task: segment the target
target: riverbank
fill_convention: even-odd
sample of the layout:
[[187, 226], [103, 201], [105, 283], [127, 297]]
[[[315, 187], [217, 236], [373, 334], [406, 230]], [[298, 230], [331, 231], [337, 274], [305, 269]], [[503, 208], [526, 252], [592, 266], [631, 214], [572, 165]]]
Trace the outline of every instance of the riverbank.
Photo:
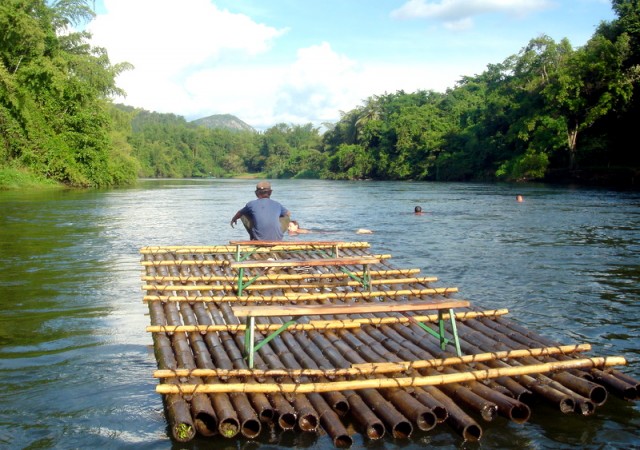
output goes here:
[[37, 176], [27, 171], [22, 169], [4, 168], [0, 168], [0, 190], [36, 189], [63, 188], [63, 185], [52, 180], [43, 177]]

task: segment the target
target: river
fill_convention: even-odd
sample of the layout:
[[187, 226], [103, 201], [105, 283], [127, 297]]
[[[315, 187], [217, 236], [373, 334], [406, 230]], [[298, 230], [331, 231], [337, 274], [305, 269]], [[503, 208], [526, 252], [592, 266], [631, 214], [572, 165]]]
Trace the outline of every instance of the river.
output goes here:
[[[133, 188], [109, 190], [0, 191], [0, 405], [0, 448], [45, 449], [128, 448], [135, 449], [282, 448], [333, 449], [329, 437], [294, 433], [264, 433], [258, 441], [198, 439], [183, 445], [170, 440], [160, 396], [154, 390], [157, 383], [151, 375], [156, 366], [150, 335], [144, 329], [150, 323], [143, 297], [139, 248], [150, 245], [214, 245], [247, 237], [242, 227], [230, 228], [229, 219], [253, 195], [255, 180], [142, 180]], [[373, 253], [391, 253], [393, 266], [421, 268], [421, 275], [438, 276], [438, 285], [459, 287], [458, 296], [486, 309], [508, 308], [513, 319], [563, 344], [591, 343], [591, 356], [625, 356], [630, 364], [620, 370], [640, 379], [640, 192], [538, 185], [275, 180], [273, 197], [288, 207], [302, 226], [315, 232], [294, 239], [367, 240]], [[501, 418], [489, 423], [479, 421], [485, 434], [479, 443], [466, 443], [445, 424], [405, 441], [388, 438], [372, 443], [355, 434], [353, 448], [416, 449], [431, 445], [446, 448], [489, 448], [522, 449], [561, 448], [640, 448], [640, 402], [627, 402], [611, 396], [592, 416], [567, 415], [543, 403], [534, 405], [530, 422], [519, 426]], [[426, 214], [413, 215], [415, 205], [421, 205]], [[358, 228], [371, 229], [372, 235], [355, 234]], [[515, 202], [516, 194], [523, 194], [524, 202]]]

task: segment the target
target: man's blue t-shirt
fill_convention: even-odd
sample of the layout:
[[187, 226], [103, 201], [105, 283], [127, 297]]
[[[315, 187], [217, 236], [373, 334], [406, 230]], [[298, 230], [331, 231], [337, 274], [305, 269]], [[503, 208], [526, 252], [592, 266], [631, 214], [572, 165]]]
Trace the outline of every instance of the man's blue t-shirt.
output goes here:
[[269, 198], [259, 198], [248, 203], [241, 209], [241, 213], [249, 218], [253, 224], [252, 233], [252, 238], [258, 240], [283, 240], [283, 230], [281, 229], [280, 218], [288, 213], [288, 210], [278, 202]]

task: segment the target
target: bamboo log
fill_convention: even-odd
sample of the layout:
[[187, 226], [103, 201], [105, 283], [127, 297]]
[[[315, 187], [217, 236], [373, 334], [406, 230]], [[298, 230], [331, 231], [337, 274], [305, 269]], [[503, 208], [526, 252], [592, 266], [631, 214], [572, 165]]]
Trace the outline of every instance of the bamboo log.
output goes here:
[[334, 446], [338, 448], [348, 448], [352, 446], [353, 441], [345, 427], [344, 427], [336, 413], [327, 405], [322, 396], [315, 394], [310, 394], [308, 397], [315, 411], [317, 411], [321, 420], [322, 427], [332, 439]]
[[[295, 410], [300, 413], [297, 415], [299, 428], [303, 431], [310, 432], [316, 431], [320, 423], [320, 418], [307, 398], [302, 395], [295, 395], [292, 400], [295, 406]], [[299, 366], [291, 354], [287, 350], [285, 346], [280, 342], [273, 342], [278, 345], [274, 353], [269, 346], [263, 346], [260, 351], [264, 360], [267, 361], [270, 367], [292, 367], [299, 368]], [[288, 382], [292, 378], [284, 376], [284, 380]], [[267, 379], [272, 379], [272, 377], [267, 377]]]
[[607, 398], [607, 390], [602, 386], [596, 383], [578, 377], [567, 372], [560, 373], [550, 375], [553, 380], [558, 382], [567, 387], [572, 391], [577, 393], [591, 400], [595, 405], [600, 406], [606, 402]]
[[[246, 433], [253, 428], [253, 423], [244, 424], [232, 405], [231, 398], [224, 393], [215, 393], [209, 397], [217, 419], [218, 431], [223, 437], [230, 438], [236, 435], [244, 429]], [[196, 365], [188, 343], [186, 337], [183, 333], [178, 333], [174, 335], [173, 344], [176, 348], [176, 356], [179, 357], [179, 363], [184, 367], [191, 369], [195, 369]], [[166, 320], [170, 323], [175, 323], [180, 321], [180, 316], [174, 304], [167, 304], [165, 307]], [[213, 367], [213, 363], [200, 361], [207, 367]], [[209, 355], [199, 351], [199, 357], [205, 358]], [[207, 379], [207, 383], [216, 383], [217, 379]], [[203, 382], [198, 378], [192, 378], [200, 383]], [[202, 424], [210, 423], [210, 421], [202, 421]]]
[[[180, 442], [187, 442], [193, 439], [195, 436], [197, 428], [192, 416], [189, 405], [180, 395], [168, 395], [163, 398], [167, 418], [173, 437]], [[176, 368], [177, 364], [172, 351], [167, 351], [170, 347], [170, 340], [164, 335], [154, 335], [154, 348], [158, 365], [161, 368]], [[174, 379], [168, 383], [177, 383], [179, 381]], [[210, 423], [203, 420], [200, 424]]]
[[[351, 412], [352, 416], [355, 420], [364, 430], [364, 434], [370, 439], [380, 439], [385, 433], [385, 427], [379, 419], [367, 405], [362, 398], [353, 391], [347, 390], [344, 394], [349, 404], [345, 406], [330, 404], [333, 410], [342, 413]], [[324, 364], [319, 350], [312, 348], [315, 345], [309, 340], [296, 332], [295, 336], [287, 334], [282, 338], [295, 355], [302, 367], [310, 368], [320, 370], [322, 364]], [[311, 359], [311, 355], [316, 357]]]
[[634, 400], [638, 398], [638, 394], [637, 387], [620, 378], [613, 375], [605, 371], [597, 369], [592, 369], [591, 374], [595, 381], [602, 384], [612, 391], [626, 400]]
[[[549, 378], [542, 375], [537, 375], [534, 377], [539, 379], [544, 383], [572, 397], [576, 406], [578, 406], [583, 415], [591, 415], [595, 410], [596, 402], [606, 400], [606, 391], [601, 388], [588, 387], [567, 376], [558, 375], [555, 380], [553, 377]], [[480, 320], [472, 326], [482, 330], [494, 330], [502, 333], [502, 340], [507, 345], [511, 347], [521, 345], [527, 345], [536, 344], [535, 340], [530, 337], [531, 333], [527, 333], [527, 336], [515, 331], [509, 331], [505, 326], [494, 321]], [[532, 358], [524, 358], [522, 363], [537, 363], [539, 360]], [[594, 396], [595, 402], [592, 398], [583, 396], [583, 392]], [[547, 358], [548, 361], [557, 361], [557, 359]], [[560, 382], [565, 380], [567, 383]]]
[[[392, 329], [385, 328], [380, 331], [371, 327], [367, 327], [366, 330], [371, 335], [371, 339], [384, 345], [384, 348], [391, 350], [391, 356], [383, 349], [378, 351], [378, 354], [386, 359], [392, 358], [396, 355], [400, 358], [430, 357], [432, 355], [420, 348], [406, 341]], [[487, 421], [491, 421], [496, 417], [498, 410], [498, 406], [494, 403], [480, 396], [469, 388], [458, 383], [451, 383], [440, 386], [440, 389], [448, 395], [467, 405], [477, 412]], [[424, 371], [425, 375], [436, 375], [439, 373], [431, 368]], [[370, 342], [369, 347], [374, 348]]]
[[271, 296], [254, 294], [247, 296], [227, 295], [214, 296], [206, 295], [146, 295], [142, 298], [144, 302], [154, 301], [171, 302], [259, 302], [263, 303], [274, 302], [279, 302], [331, 300], [339, 299], [343, 300], [352, 299], [360, 299], [380, 297], [405, 296], [444, 295], [457, 292], [457, 288], [422, 288], [418, 289], [406, 289], [375, 291], [338, 292], [316, 293], [306, 293], [286, 292], [282, 295], [275, 295]]
[[[638, 399], [637, 386], [640, 382], [630, 377], [623, 375], [622, 376], [627, 378], [626, 382], [621, 378], [603, 376], [593, 377], [601, 372], [595, 369], [590, 372], [581, 371], [576, 375], [586, 379], [590, 378], [607, 388], [617, 395], [625, 399]], [[534, 342], [553, 342], [516, 324], [511, 321], [498, 320], [496, 323], [523, 336], [530, 338]], [[594, 398], [589, 398], [597, 405], [600, 395], [598, 390], [593, 394]], [[609, 372], [622, 373], [610, 368]]]
[[316, 376], [335, 377], [357, 375], [365, 375], [387, 373], [396, 373], [425, 368], [437, 368], [443, 366], [474, 363], [499, 359], [508, 359], [528, 356], [549, 355], [559, 353], [564, 354], [575, 352], [587, 351], [591, 349], [590, 344], [582, 344], [536, 349], [524, 349], [483, 353], [458, 357], [439, 358], [430, 360], [423, 360], [392, 362], [383, 362], [352, 364], [350, 368], [336, 368], [324, 370], [318, 369], [269, 369], [265, 370], [251, 369], [194, 369], [156, 370], [152, 375], [157, 378], [200, 376], [234, 377], [249, 376], [275, 377], [284, 376], [294, 377], [307, 376]]
[[[533, 392], [551, 403], [556, 404], [563, 413], [573, 412], [575, 408], [575, 402], [572, 397], [528, 375], [516, 376], [515, 380], [528, 392]], [[468, 327], [466, 323], [462, 323], [459, 328], [459, 332], [462, 332], [461, 346], [465, 352], [479, 351], [495, 351], [502, 348], [499, 343], [491, 340], [486, 336]], [[496, 360], [487, 362], [487, 366], [494, 369], [497, 368], [501, 369], [509, 366], [504, 362]], [[509, 388], [512, 386], [505, 384], [505, 387]], [[472, 340], [475, 345], [468, 343]]]
[[[471, 382], [461, 386], [456, 383], [444, 386], [441, 389], [469, 405], [480, 413], [485, 420], [492, 420], [498, 410], [504, 415], [517, 423], [522, 423], [530, 418], [530, 410], [526, 405], [491, 389], [480, 383]], [[392, 330], [384, 328], [385, 333], [367, 326], [366, 330], [376, 339], [382, 343], [394, 353], [398, 355], [403, 354], [412, 357], [423, 357], [430, 356], [419, 347], [407, 342], [403, 337]], [[451, 373], [453, 369], [445, 366], [444, 373]], [[429, 375], [437, 373], [432, 369], [425, 372]], [[466, 366], [458, 370], [462, 371], [466, 370]]]
[[[508, 396], [481, 383], [475, 382], [471, 382], [465, 385], [474, 393], [486, 399], [491, 403], [496, 405], [499, 412], [504, 416], [516, 423], [521, 424], [529, 420], [531, 413], [530, 408], [525, 404], [520, 401]], [[455, 369], [451, 368], [445, 368], [445, 373], [455, 373]], [[457, 370], [465, 370], [462, 367]]]
[[[145, 281], [162, 283], [177, 282], [183, 283], [190, 282], [238, 282], [238, 274], [218, 275], [197, 275], [193, 274], [183, 275], [147, 275], [141, 276], [141, 280]], [[260, 282], [295, 281], [295, 280], [316, 279], [320, 280], [331, 279], [345, 279], [349, 278], [349, 274], [342, 272], [329, 272], [325, 273], [303, 274], [297, 273], [293, 274], [283, 273], [270, 273], [257, 277], [255, 281]], [[411, 276], [419, 273], [421, 269], [415, 268], [409, 269], [400, 269], [370, 270], [369, 275], [373, 278], [379, 277], [400, 276]], [[424, 282], [436, 282], [438, 277], [424, 277]], [[352, 274], [360, 277], [364, 275], [364, 271], [351, 271]], [[253, 278], [246, 276], [243, 279], [245, 282]], [[149, 270], [154, 267], [148, 267]]]
[[432, 386], [423, 386], [424, 392], [432, 397], [446, 408], [447, 412], [446, 422], [462, 436], [465, 441], [476, 442], [480, 440], [482, 436], [482, 429], [480, 425], [468, 415], [452, 400], [436, 387]]
[[[282, 429], [289, 429], [297, 423], [300, 429], [307, 432], [316, 431], [320, 422], [320, 418], [307, 398], [301, 395], [295, 395], [292, 400], [295, 408], [291, 408], [288, 403], [281, 394], [272, 394], [272, 399], [276, 405], [278, 412], [278, 423]], [[219, 320], [225, 319], [227, 322], [239, 320], [227, 309], [221, 311], [220, 316], [214, 316]], [[282, 366], [275, 355], [268, 354], [269, 347], [263, 347], [262, 354], [267, 357], [277, 368]], [[214, 305], [209, 305], [211, 310]], [[222, 334], [228, 337], [227, 333]], [[242, 339], [238, 335], [237, 339]], [[272, 378], [265, 377], [267, 380]], [[229, 343], [232, 340], [228, 339]], [[244, 366], [244, 359], [242, 363]]]
[[156, 392], [163, 394], [181, 394], [232, 392], [259, 392], [268, 393], [272, 392], [299, 393], [326, 392], [333, 390], [347, 390], [376, 389], [402, 387], [443, 385], [451, 383], [482, 380], [505, 376], [514, 376], [549, 372], [577, 368], [597, 368], [626, 364], [626, 358], [619, 356], [577, 359], [572, 361], [545, 363], [527, 366], [506, 367], [497, 369], [477, 370], [464, 373], [445, 374], [421, 377], [409, 377], [386, 379], [371, 379], [347, 381], [339, 381], [328, 383], [312, 383], [296, 384], [292, 383], [276, 384], [255, 384], [235, 383], [198, 385], [194, 384], [182, 384], [178, 385], [160, 384], [156, 387]]
[[[412, 322], [436, 322], [439, 318], [437, 314], [419, 315], [411, 317], [373, 317], [353, 319], [331, 320], [316, 320], [306, 323], [298, 323], [290, 325], [287, 329], [291, 331], [317, 330], [347, 328], [356, 328], [365, 325], [405, 324]], [[225, 331], [234, 333], [247, 330], [245, 324], [224, 324], [222, 325], [184, 325], [180, 326], [166, 325], [151, 325], [146, 327], [146, 332], [161, 332], [165, 333], [197, 331], [203, 333]], [[473, 312], [467, 311], [454, 313], [457, 322], [480, 317], [495, 317], [509, 313], [507, 309]], [[280, 328], [281, 322], [272, 324], [256, 324], [255, 330], [261, 332], [274, 331]], [[443, 320], [448, 320], [450, 317], [449, 313], [442, 313]]]
[[[243, 288], [244, 291], [261, 290], [276, 290], [280, 289], [299, 290], [305, 290], [344, 287], [358, 287], [363, 285], [360, 281], [345, 280], [341, 282], [327, 282], [323, 283], [315, 282], [308, 282], [293, 284], [289, 283], [285, 284], [252, 284]], [[181, 285], [169, 284], [146, 284], [142, 286], [142, 290], [160, 292], [180, 290], [187, 291], [219, 291], [226, 290], [233, 291], [237, 289], [237, 285], [231, 284], [238, 281], [236, 277], [228, 280], [229, 284], [220, 284], [216, 285], [208, 284]], [[397, 278], [373, 279], [368, 283], [373, 286], [381, 285], [412, 284], [426, 284], [435, 281], [436, 277], [427, 277], [417, 278]], [[308, 274], [304, 279], [308, 280], [310, 278]], [[455, 291], [450, 290], [457, 288], [449, 288], [451, 293]]]
[[430, 408], [436, 417], [438, 423], [442, 423], [447, 419], [448, 415], [447, 409], [442, 403], [438, 401], [430, 395], [423, 389], [420, 387], [414, 387], [412, 390], [412, 394], [415, 398], [426, 406]]
[[[357, 392], [369, 409], [375, 412], [389, 430], [394, 438], [406, 438], [410, 436], [413, 430], [411, 423], [401, 414], [396, 410], [392, 404], [382, 397], [380, 393], [373, 389], [362, 389]], [[316, 346], [310, 354], [315, 358], [320, 359], [322, 355], [329, 359], [330, 363], [335, 366], [342, 367], [349, 365], [351, 363], [341, 355], [322, 334], [314, 331], [309, 333], [312, 343]], [[308, 345], [304, 348], [311, 349], [311, 345]]]

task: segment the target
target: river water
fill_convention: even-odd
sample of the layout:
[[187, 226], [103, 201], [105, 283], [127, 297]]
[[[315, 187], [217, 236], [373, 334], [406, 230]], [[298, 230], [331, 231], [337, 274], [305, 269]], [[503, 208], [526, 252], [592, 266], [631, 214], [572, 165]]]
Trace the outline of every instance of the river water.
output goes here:
[[[247, 237], [243, 229], [229, 227], [230, 217], [253, 196], [254, 180], [143, 180], [135, 187], [117, 190], [0, 192], [0, 448], [56, 449], [119, 448], [143, 449], [284, 448], [333, 449], [328, 436], [264, 432], [259, 441], [200, 439], [181, 445], [170, 440], [160, 395], [154, 391], [157, 382], [151, 375], [156, 366], [150, 335], [144, 329], [150, 323], [141, 288], [140, 247], [151, 245], [214, 245]], [[286, 239], [367, 240], [373, 253], [391, 253], [393, 266], [421, 268], [421, 275], [438, 276], [438, 286], [457, 286], [462, 297], [486, 309], [509, 308], [511, 318], [563, 344], [592, 343], [591, 356], [625, 356], [630, 364], [620, 370], [640, 379], [640, 193], [540, 185], [452, 184], [396, 182], [351, 182], [276, 180], [273, 197], [287, 206], [301, 225], [315, 233]], [[640, 402], [628, 402], [612, 397], [590, 417], [563, 413], [543, 403], [534, 405], [530, 422], [519, 426], [500, 418], [490, 423], [479, 421], [485, 434], [479, 443], [466, 443], [444, 424], [406, 440], [367, 441], [354, 434], [354, 448], [413, 449], [426, 447], [531, 449], [554, 448], [640, 448]], [[425, 215], [413, 215], [414, 205], [422, 205]], [[355, 234], [358, 228], [371, 229], [372, 235]], [[522, 203], [515, 202], [516, 193], [525, 196]]]

